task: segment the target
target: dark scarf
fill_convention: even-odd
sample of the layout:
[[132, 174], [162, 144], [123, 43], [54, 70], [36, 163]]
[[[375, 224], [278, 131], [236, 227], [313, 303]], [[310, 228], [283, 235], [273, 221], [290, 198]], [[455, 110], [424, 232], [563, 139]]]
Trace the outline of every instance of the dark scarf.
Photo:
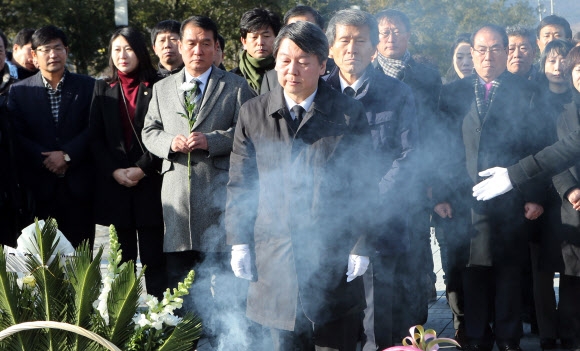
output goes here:
[[274, 57], [270, 56], [263, 58], [257, 59], [248, 54], [246, 50], [243, 50], [239, 56], [239, 68], [241, 72], [249, 84], [252, 89], [259, 92], [260, 90], [262, 79], [265, 72], [274, 68], [275, 64]]

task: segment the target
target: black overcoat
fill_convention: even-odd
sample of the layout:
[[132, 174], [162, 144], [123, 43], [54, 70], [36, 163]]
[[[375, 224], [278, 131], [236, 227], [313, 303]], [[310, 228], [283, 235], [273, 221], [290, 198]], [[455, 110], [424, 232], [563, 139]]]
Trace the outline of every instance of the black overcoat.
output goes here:
[[[149, 152], [144, 146], [141, 140], [141, 132], [151, 96], [151, 87], [141, 83], [139, 88], [133, 124], [135, 131], [132, 135], [132, 142], [128, 150], [125, 143], [121, 118], [127, 118], [119, 112], [123, 104], [119, 83], [112, 86], [103, 80], [96, 81], [90, 114], [91, 148], [97, 168], [95, 202], [96, 222], [103, 225], [114, 224], [121, 227], [144, 226], [158, 226], [163, 224], [161, 201], [161, 159]], [[112, 174], [117, 168], [140, 167], [146, 175], [136, 186], [128, 188], [117, 183]]]
[[500, 77], [501, 83], [493, 94], [486, 115], [480, 115], [476, 102], [475, 85], [480, 83], [477, 75], [454, 82], [446, 86], [441, 95], [440, 108], [450, 128], [449, 139], [459, 139], [449, 143], [464, 150], [452, 153], [456, 158], [446, 165], [463, 175], [463, 179], [453, 178], [455, 183], [447, 185], [450, 191], [460, 193], [463, 199], [461, 206], [468, 206], [471, 211], [471, 233], [464, 238], [471, 238], [469, 265], [474, 266], [493, 266], [505, 264], [519, 264], [526, 254], [527, 242], [525, 227], [524, 206], [526, 202], [542, 203], [545, 199], [545, 187], [534, 184], [526, 188], [524, 192], [510, 192], [489, 201], [478, 202], [471, 195], [471, 187], [483, 179], [477, 174], [483, 170], [493, 167], [507, 167], [531, 152], [539, 151], [546, 143], [543, 133], [545, 129], [543, 120], [535, 113], [534, 106], [536, 89], [526, 81], [505, 71]]

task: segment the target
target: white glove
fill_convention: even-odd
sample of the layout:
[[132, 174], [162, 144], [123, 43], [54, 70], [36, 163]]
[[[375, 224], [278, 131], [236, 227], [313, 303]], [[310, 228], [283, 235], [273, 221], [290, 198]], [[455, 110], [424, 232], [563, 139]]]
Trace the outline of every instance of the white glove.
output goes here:
[[348, 261], [348, 269], [346, 274], [347, 276], [347, 282], [350, 282], [356, 278], [356, 277], [361, 276], [365, 273], [369, 265], [370, 260], [369, 257], [365, 256], [354, 255], [350, 254]]
[[506, 168], [496, 167], [479, 172], [479, 176], [488, 178], [477, 184], [473, 188], [473, 196], [477, 198], [477, 200], [483, 201], [492, 199], [513, 189], [513, 185], [512, 185]]
[[232, 246], [231, 259], [230, 263], [233, 271], [236, 277], [251, 280], [254, 278], [251, 272], [251, 256], [248, 244], [241, 244]]

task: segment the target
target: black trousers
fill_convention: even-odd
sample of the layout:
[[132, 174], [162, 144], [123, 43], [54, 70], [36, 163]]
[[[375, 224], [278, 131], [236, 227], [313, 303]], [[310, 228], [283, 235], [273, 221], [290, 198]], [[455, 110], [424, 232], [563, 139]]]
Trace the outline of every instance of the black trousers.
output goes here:
[[362, 313], [354, 313], [322, 325], [314, 325], [308, 321], [302, 311], [298, 310], [295, 331], [290, 331], [271, 328], [270, 330], [274, 346], [273, 351], [293, 351], [297, 350], [304, 351], [355, 351], [362, 328]]
[[163, 251], [163, 241], [164, 229], [162, 225], [159, 226], [139, 227], [116, 227], [117, 233], [121, 247], [124, 261], [133, 260], [135, 263], [139, 254], [142, 265], [146, 266], [145, 275], [146, 288], [147, 292], [161, 300], [163, 297], [163, 292], [170, 287], [167, 283], [165, 265], [165, 257]]
[[90, 247], [93, 248], [95, 233], [95, 224], [93, 212], [93, 204], [92, 197], [84, 198], [78, 198], [72, 195], [63, 177], [57, 184], [54, 194], [52, 198], [36, 199], [36, 211], [35, 216], [39, 219], [46, 219], [49, 217], [56, 219], [59, 229], [75, 248], [84, 240], [89, 240]]
[[[469, 345], [482, 345], [484, 350], [491, 350], [494, 341], [499, 345], [518, 345], [522, 334], [521, 315], [521, 266], [503, 266], [501, 267], [467, 267], [464, 272], [464, 302], [465, 334]], [[491, 323], [494, 327], [495, 340], [491, 331]]]

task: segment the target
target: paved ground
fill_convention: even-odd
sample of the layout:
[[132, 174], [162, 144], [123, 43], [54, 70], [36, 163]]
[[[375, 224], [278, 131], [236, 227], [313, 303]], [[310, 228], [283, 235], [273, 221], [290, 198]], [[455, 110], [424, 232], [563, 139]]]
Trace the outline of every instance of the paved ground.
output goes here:
[[[427, 329], [434, 329], [439, 337], [447, 337], [452, 338], [455, 332], [453, 328], [452, 320], [452, 316], [445, 297], [445, 287], [443, 281], [443, 271], [441, 267], [441, 262], [438, 243], [432, 234], [431, 241], [435, 270], [437, 277], [436, 289], [437, 291], [437, 299], [430, 303], [428, 320], [424, 327]], [[521, 341], [521, 346], [524, 351], [542, 351], [539, 345], [539, 337], [530, 333], [530, 328], [529, 324], [523, 324], [524, 336]], [[95, 249], [103, 244], [106, 253], [108, 245], [108, 232], [106, 227], [97, 226], [97, 233], [95, 241]], [[198, 346], [198, 351], [210, 351], [212, 349], [208, 342], [202, 339]], [[106, 267], [106, 261], [107, 255], [104, 253], [104, 259], [100, 267]], [[556, 278], [555, 282], [556, 294], [559, 282]], [[497, 347], [493, 349], [497, 351]]]

